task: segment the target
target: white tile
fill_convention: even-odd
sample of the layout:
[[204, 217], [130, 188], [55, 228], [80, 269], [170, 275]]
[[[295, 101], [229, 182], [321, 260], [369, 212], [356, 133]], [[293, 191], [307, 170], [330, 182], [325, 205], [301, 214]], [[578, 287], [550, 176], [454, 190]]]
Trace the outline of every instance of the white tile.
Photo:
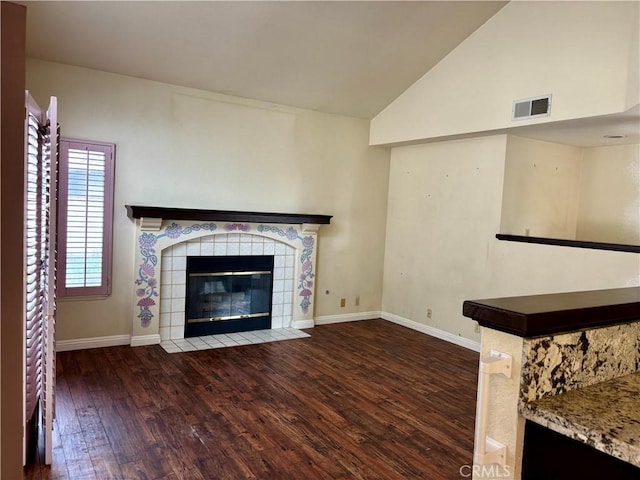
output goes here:
[[223, 237], [226, 235], [207, 235], [209, 236], [201, 237], [200, 239], [201, 247], [203, 244], [212, 243], [213, 243], [217, 237]]
[[294, 268], [292, 267], [285, 267], [284, 272], [284, 278], [287, 279], [293, 279], [294, 275]]
[[281, 280], [285, 278], [285, 269], [283, 268], [274, 268], [273, 272], [273, 276], [274, 280]]
[[292, 315], [292, 303], [287, 303], [283, 305], [283, 315], [288, 316]]
[[196, 337], [194, 338], [186, 338], [186, 339], [189, 343], [197, 348], [206, 347], [207, 347], [207, 344]]
[[[173, 289], [173, 288], [170, 282], [163, 282], [163, 283], [159, 292], [160, 297], [162, 303], [162, 299], [168, 300], [167, 299], [172, 299]], [[170, 311], [170, 305], [169, 308], [165, 311]]]
[[171, 278], [172, 274], [171, 271], [163, 271], [161, 274], [161, 284], [166, 285], [171, 283]]
[[232, 333], [226, 334], [227, 337], [231, 339], [236, 341], [243, 338], [241, 334], [239, 332], [236, 332]]
[[259, 243], [252, 243], [251, 250], [251, 254], [254, 255], [263, 255], [263, 249], [264, 251], [263, 244]]
[[201, 255], [204, 256], [213, 256], [214, 252], [214, 244], [212, 243], [202, 243], [201, 246]]
[[295, 256], [293, 255], [288, 255], [285, 257], [286, 261], [285, 267], [293, 267], [295, 264]]
[[170, 313], [166, 312], [162, 312], [161, 311], [160, 316], [159, 324], [161, 328], [164, 327], [169, 327], [171, 324], [171, 317]]
[[172, 312], [171, 315], [171, 327], [182, 326], [186, 325], [185, 324], [185, 316], [184, 311], [182, 312]]
[[228, 243], [227, 246], [227, 254], [230, 255], [239, 255], [240, 253], [240, 247], [239, 243]]
[[240, 248], [239, 255], [251, 255], [251, 243], [240, 243]]
[[219, 234], [214, 236], [214, 242], [217, 243], [227, 243], [228, 239], [228, 235], [226, 234]]
[[163, 258], [166, 257], [171, 257], [173, 254], [173, 246], [169, 247], [168, 247], [162, 250], [161, 254]]
[[286, 292], [293, 291], [293, 279], [291, 278], [289, 279], [285, 279], [284, 282], [284, 291]]
[[272, 328], [281, 328], [283, 320], [281, 316], [272, 316]]
[[272, 313], [271, 311], [272, 316], [282, 316], [284, 312], [284, 306], [281, 304], [275, 304], [273, 305], [272, 306]]
[[172, 285], [186, 284], [186, 272], [183, 270], [175, 270], [173, 271], [172, 272], [171, 281]]
[[185, 345], [180, 347], [182, 352], [196, 351], [199, 350], [195, 347], [191, 345]]
[[272, 304], [275, 305], [280, 305], [284, 303], [284, 293], [282, 292], [273, 292], [272, 297]]
[[274, 258], [274, 267], [285, 267], [286, 260], [286, 256], [282, 255], [275, 255]]
[[213, 255], [218, 256], [222, 256], [227, 255], [227, 244], [225, 243], [217, 243], [215, 244], [214, 245], [214, 251]]
[[202, 337], [204, 338], [204, 342], [210, 346], [220, 346], [223, 344], [213, 336], [209, 336], [207, 337]]
[[284, 291], [284, 280], [274, 280], [273, 283], [273, 292], [280, 292]]
[[186, 257], [180, 256], [182, 257], [174, 257], [173, 260], [173, 266], [172, 270], [175, 271], [182, 271], [186, 270]]
[[186, 250], [187, 256], [199, 256], [200, 254], [200, 242], [194, 243], [189, 242], [187, 245]]
[[175, 341], [175, 340], [184, 338], [184, 327], [182, 326], [174, 326], [170, 327], [170, 338]]
[[168, 270], [172, 270], [172, 262], [173, 258], [164, 255], [163, 254], [161, 262], [162, 260], [161, 271], [163, 272]]
[[241, 234], [240, 237], [240, 242], [246, 242], [251, 243], [252, 241], [252, 235], [245, 234]]
[[250, 340], [251, 340], [256, 338], [255, 334], [249, 331], [250, 332], [240, 332], [239, 335], [243, 338]]
[[160, 303], [160, 312], [163, 313], [163, 312], [167, 312], [167, 313], [171, 311], [171, 299], [170, 295], [169, 295], [165, 297], [166, 293], [166, 289], [163, 288]]
[[184, 313], [185, 311], [185, 298], [175, 298], [171, 300], [171, 312], [180, 312]]
[[275, 253], [275, 243], [272, 242], [270, 243], [265, 242], [264, 247], [263, 254], [266, 255], [274, 255]]
[[228, 234], [227, 237], [227, 243], [239, 243], [240, 241], [240, 235], [238, 234], [234, 233], [232, 234]]
[[169, 354], [182, 352], [182, 350], [178, 347], [174, 345], [165, 345], [167, 346], [163, 346], [164, 350]]
[[186, 284], [182, 283], [184, 284], [173, 285], [171, 291], [171, 297], [169, 298], [185, 298], [186, 294]]
[[161, 342], [170, 340], [170, 328], [168, 327], [160, 326], [159, 331]]
[[182, 242], [173, 246], [173, 257], [180, 256], [185, 256], [187, 251], [187, 247], [186, 243]]
[[275, 254], [278, 255], [282, 255], [286, 253], [286, 245], [282, 243], [278, 242], [275, 246]]

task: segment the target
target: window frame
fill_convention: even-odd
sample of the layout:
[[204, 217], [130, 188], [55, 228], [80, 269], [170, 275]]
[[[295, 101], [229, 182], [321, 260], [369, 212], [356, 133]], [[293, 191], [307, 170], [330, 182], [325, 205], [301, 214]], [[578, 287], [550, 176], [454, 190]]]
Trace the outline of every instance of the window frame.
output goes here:
[[[107, 296], [111, 294], [111, 284], [113, 248], [113, 227], [115, 160], [115, 143], [67, 138], [60, 138], [58, 208], [58, 252], [59, 260], [58, 295], [62, 298], [97, 296]], [[86, 149], [105, 153], [104, 203], [102, 265], [101, 286], [66, 287], [67, 258], [67, 215], [69, 176], [69, 149]]]

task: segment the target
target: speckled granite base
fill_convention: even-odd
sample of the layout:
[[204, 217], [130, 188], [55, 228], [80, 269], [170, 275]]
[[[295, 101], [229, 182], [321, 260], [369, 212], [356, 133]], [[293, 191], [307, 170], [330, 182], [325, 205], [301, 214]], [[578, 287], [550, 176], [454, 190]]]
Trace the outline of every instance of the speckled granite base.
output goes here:
[[523, 347], [523, 359], [520, 396], [520, 405], [545, 397], [569, 391], [640, 371], [640, 321], [631, 323], [537, 338], [525, 339]]
[[524, 417], [557, 432], [587, 444], [599, 450], [640, 468], [640, 373], [636, 373], [550, 397], [545, 398], [528, 404], [523, 407], [521, 413]]

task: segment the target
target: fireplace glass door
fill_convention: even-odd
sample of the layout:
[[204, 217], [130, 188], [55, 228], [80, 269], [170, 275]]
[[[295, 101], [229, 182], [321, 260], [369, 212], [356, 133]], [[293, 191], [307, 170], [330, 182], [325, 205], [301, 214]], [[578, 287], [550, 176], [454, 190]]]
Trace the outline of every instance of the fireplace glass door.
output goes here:
[[271, 311], [273, 256], [248, 256], [246, 257], [189, 257], [187, 263], [187, 287], [185, 337], [271, 328]]

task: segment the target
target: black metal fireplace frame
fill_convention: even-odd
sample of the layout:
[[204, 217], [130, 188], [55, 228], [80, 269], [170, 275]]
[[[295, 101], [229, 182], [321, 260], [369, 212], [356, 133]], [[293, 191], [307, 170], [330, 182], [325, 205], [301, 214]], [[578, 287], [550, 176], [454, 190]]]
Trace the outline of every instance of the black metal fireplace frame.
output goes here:
[[[269, 312], [268, 316], [258, 317], [249, 317], [217, 321], [197, 322], [190, 322], [185, 314], [185, 338], [237, 332], [271, 329], [274, 255], [254, 255], [252, 256], [201, 256], [187, 257], [187, 268], [186, 272], [187, 292], [185, 304], [185, 312], [190, 312], [190, 300], [189, 291], [191, 278], [189, 274], [196, 274], [214, 271], [223, 272], [250, 272], [258, 270], [263, 270], [271, 272], [268, 293], [268, 300]], [[204, 265], [208, 262], [215, 265], [213, 271], [211, 266]]]

